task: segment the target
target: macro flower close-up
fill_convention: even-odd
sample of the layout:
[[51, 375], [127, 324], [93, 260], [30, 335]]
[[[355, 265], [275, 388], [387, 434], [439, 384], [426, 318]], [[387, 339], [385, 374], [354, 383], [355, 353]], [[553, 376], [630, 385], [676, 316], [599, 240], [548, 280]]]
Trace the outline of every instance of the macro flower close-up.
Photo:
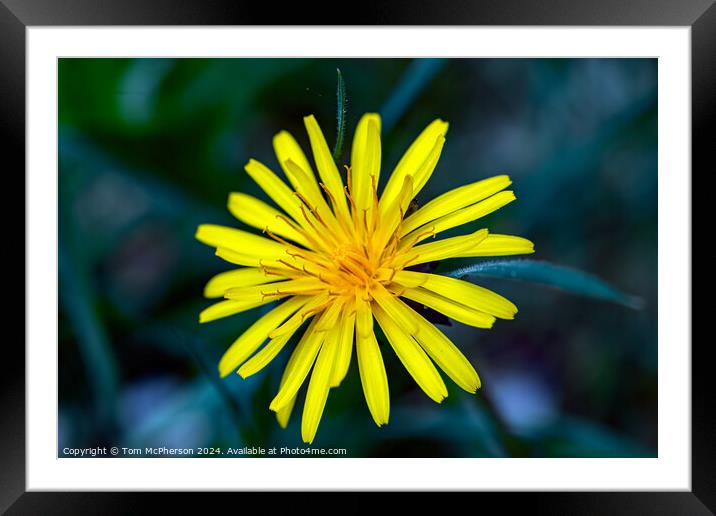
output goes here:
[[[236, 267], [212, 277], [204, 288], [206, 298], [224, 298], [202, 311], [198, 319], [203, 323], [230, 316], [273, 302], [277, 304], [259, 318], [228, 347], [217, 367], [222, 378], [236, 371], [244, 379], [259, 372], [282, 352], [291, 353], [271, 405], [280, 425], [286, 427], [302, 385], [308, 382], [301, 422], [301, 435], [306, 444], [314, 441], [330, 389], [339, 387], [347, 372], [353, 355], [356, 359], [367, 407], [378, 427], [390, 422], [389, 380], [384, 362], [385, 353], [393, 352], [428, 397], [439, 404], [449, 394], [439, 369], [463, 390], [474, 393], [482, 386], [477, 371], [463, 353], [460, 342], [453, 343], [430, 319], [429, 314], [437, 312], [456, 322], [490, 330], [498, 319], [514, 319], [518, 308], [505, 297], [467, 281], [434, 272], [435, 263], [446, 259], [530, 254], [534, 251], [532, 242], [522, 237], [493, 233], [487, 228], [447, 238], [442, 233], [477, 220], [516, 200], [508, 175], [497, 175], [450, 190], [417, 207], [414, 199], [428, 181], [440, 174], [439, 162], [449, 124], [441, 119], [432, 120], [407, 149], [391, 173], [381, 169], [381, 117], [370, 112], [359, 119], [353, 138], [349, 165], [339, 167], [314, 116], [304, 117], [313, 164], [291, 134], [282, 130], [272, 139], [277, 161], [288, 183], [265, 164], [251, 158], [244, 169], [276, 206], [240, 192], [230, 193], [227, 207], [238, 220], [263, 234], [208, 223], [198, 226], [196, 239], [216, 249], [216, 255]], [[293, 349], [287, 349], [293, 335], [301, 335]]]
[[658, 259], [658, 63], [656, 59], [428, 58], [63, 58], [58, 60], [58, 400], [58, 457], [107, 443], [131, 449], [133, 457], [169, 457], [178, 449], [211, 458], [265, 457], [300, 458], [655, 457], [658, 443]]

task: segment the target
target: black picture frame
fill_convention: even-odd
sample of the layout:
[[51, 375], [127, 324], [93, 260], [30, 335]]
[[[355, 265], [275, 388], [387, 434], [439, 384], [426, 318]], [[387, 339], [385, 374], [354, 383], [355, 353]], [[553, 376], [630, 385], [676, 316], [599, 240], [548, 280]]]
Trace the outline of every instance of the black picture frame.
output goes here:
[[[707, 173], [706, 159], [712, 146], [716, 97], [716, 7], [713, 0], [603, 0], [599, 2], [580, 0], [462, 0], [445, 3], [436, 0], [394, 1], [383, 6], [352, 10], [351, 19], [345, 10], [310, 9], [304, 2], [277, 8], [268, 3], [225, 1], [122, 0], [0, 0], [0, 67], [2, 71], [0, 113], [6, 181], [15, 177], [18, 189], [25, 191], [25, 118], [25, 36], [27, 27], [61, 25], [276, 25], [288, 24], [331, 25], [568, 25], [691, 26], [692, 62], [692, 169]], [[463, 494], [499, 505], [501, 512], [528, 507], [531, 514], [713, 514], [716, 510], [716, 427], [713, 416], [710, 380], [712, 339], [692, 341], [692, 491], [686, 492], [492, 493]], [[53, 493], [25, 492], [25, 354], [19, 338], [9, 338], [7, 332], [4, 344], [5, 367], [1, 377], [3, 418], [0, 427], [0, 510], [12, 514], [140, 514], [151, 509], [150, 498], [158, 498], [164, 513], [187, 507], [185, 495], [136, 493]], [[21, 208], [6, 201], [26, 198], [15, 193], [3, 203], [9, 220], [17, 221]], [[217, 507], [231, 495], [212, 496], [210, 507]], [[24, 224], [22, 237], [13, 239], [15, 257], [25, 239]], [[241, 494], [244, 504], [261, 501], [253, 495]], [[6, 292], [24, 291], [24, 286], [8, 284]], [[18, 322], [6, 320], [6, 328], [19, 327]], [[21, 275], [13, 273], [11, 280], [19, 283]], [[10, 225], [19, 233], [21, 227], [16, 222]], [[352, 502], [344, 505], [355, 510], [357, 505]], [[11, 306], [21, 305], [15, 298]], [[23, 265], [26, 258], [23, 244]]]

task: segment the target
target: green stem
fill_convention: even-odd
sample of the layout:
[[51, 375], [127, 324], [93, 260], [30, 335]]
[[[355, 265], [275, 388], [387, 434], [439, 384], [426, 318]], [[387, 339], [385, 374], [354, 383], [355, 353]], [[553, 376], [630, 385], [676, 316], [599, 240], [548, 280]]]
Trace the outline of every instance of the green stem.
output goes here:
[[337, 87], [336, 92], [337, 108], [337, 112], [336, 116], [337, 120], [337, 129], [336, 140], [333, 152], [333, 157], [334, 161], [338, 162], [342, 153], [345, 136], [345, 131], [347, 107], [347, 99], [345, 85], [340, 69], [337, 68]]

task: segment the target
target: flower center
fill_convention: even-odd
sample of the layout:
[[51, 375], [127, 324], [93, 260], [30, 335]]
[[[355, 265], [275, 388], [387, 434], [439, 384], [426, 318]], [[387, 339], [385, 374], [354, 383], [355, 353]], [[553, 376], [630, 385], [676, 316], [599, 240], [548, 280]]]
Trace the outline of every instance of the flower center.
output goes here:
[[332, 256], [335, 264], [335, 269], [346, 281], [354, 286], [361, 288], [366, 288], [370, 286], [375, 271], [368, 257], [353, 246], [341, 246], [336, 249]]
[[[389, 224], [384, 221], [379, 209], [375, 180], [371, 186], [374, 203], [368, 209], [357, 209], [352, 197], [350, 185], [345, 190], [352, 209], [350, 219], [341, 219], [333, 213], [322, 212], [299, 193], [295, 193], [302, 202], [301, 211], [303, 220], [291, 225], [310, 243], [309, 248], [301, 248], [267, 231], [268, 235], [287, 246], [287, 260], [279, 260], [282, 265], [278, 269], [264, 266], [265, 271], [293, 279], [303, 278], [313, 282], [305, 285], [306, 292], [325, 291], [334, 299], [338, 297], [352, 297], [359, 295], [365, 299], [373, 299], [372, 291], [389, 285], [395, 274], [403, 268], [412, 245], [402, 245], [399, 236], [399, 229], [403, 214], [402, 208], [395, 207]], [[271, 294], [282, 295], [287, 294], [279, 290]]]

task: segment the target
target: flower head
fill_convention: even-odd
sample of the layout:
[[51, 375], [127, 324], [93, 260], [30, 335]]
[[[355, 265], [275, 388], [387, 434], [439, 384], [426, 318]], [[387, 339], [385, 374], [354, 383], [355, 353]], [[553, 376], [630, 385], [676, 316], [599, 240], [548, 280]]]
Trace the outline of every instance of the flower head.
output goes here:
[[533, 243], [520, 237], [490, 234], [486, 228], [463, 236], [435, 239], [438, 234], [489, 214], [515, 199], [513, 192], [504, 190], [512, 183], [507, 176], [496, 176], [451, 190], [406, 216], [410, 204], [432, 175], [444, 146], [448, 123], [438, 119], [429, 124], [407, 150], [388, 179], [382, 194], [377, 194], [381, 168], [381, 120], [378, 114], [365, 114], [357, 124], [345, 185], [315, 117], [304, 117], [318, 177], [296, 140], [288, 132], [280, 132], [273, 139], [275, 153], [291, 187], [263, 164], [251, 159], [244, 169], [281, 210], [243, 193], [231, 193], [227, 208], [240, 221], [263, 231], [266, 237], [224, 226], [200, 225], [195, 238], [215, 248], [217, 256], [240, 267], [212, 277], [205, 289], [205, 296], [227, 298], [202, 311], [199, 322], [207, 322], [277, 301], [278, 305], [259, 318], [227, 349], [218, 366], [222, 377], [236, 370], [244, 378], [256, 373], [277, 356], [305, 321], [311, 320], [287, 362], [278, 392], [269, 406], [285, 428], [300, 388], [310, 373], [302, 420], [302, 440], [313, 442], [330, 388], [339, 386], [348, 369], [354, 345], [364, 394], [372, 417], [379, 427], [389, 421], [389, 391], [382, 353], [374, 332], [374, 320], [381, 327], [393, 350], [420, 387], [433, 401], [442, 402], [448, 392], [435, 364], [460, 387], [474, 394], [481, 385], [476, 371], [455, 345], [438, 329], [403, 300], [409, 300], [442, 313], [459, 322], [481, 328], [491, 328], [496, 318], [513, 319], [517, 309], [513, 303], [491, 291], [459, 279], [413, 270], [419, 265], [450, 258], [533, 253]]

